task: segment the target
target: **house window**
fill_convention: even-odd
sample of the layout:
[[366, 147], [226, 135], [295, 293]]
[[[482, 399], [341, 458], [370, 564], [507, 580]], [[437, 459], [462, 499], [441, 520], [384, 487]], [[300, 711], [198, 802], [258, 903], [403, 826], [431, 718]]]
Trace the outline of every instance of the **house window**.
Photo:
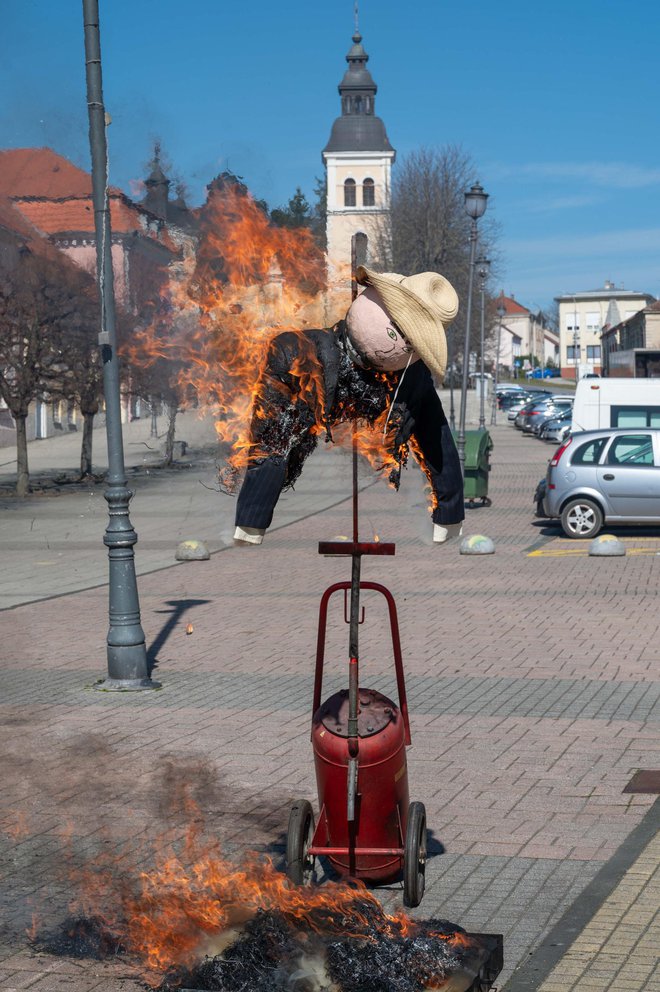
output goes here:
[[356, 184], [354, 179], [347, 179], [344, 183], [344, 205], [348, 207], [352, 207], [356, 206]]
[[580, 347], [578, 344], [577, 348], [572, 345], [567, 347], [567, 360], [572, 361], [570, 360], [576, 361], [576, 349], [577, 351], [577, 360], [581, 359], [580, 358]]
[[580, 330], [579, 316], [574, 313], [566, 316], [566, 330], [571, 332]]
[[586, 316], [586, 324], [587, 330], [594, 331], [600, 330], [600, 314], [597, 312], [588, 312]]
[[587, 345], [587, 360], [600, 361], [601, 355], [601, 349], [600, 345], [592, 346]]
[[375, 206], [375, 185], [373, 179], [367, 178], [363, 181], [363, 206]]

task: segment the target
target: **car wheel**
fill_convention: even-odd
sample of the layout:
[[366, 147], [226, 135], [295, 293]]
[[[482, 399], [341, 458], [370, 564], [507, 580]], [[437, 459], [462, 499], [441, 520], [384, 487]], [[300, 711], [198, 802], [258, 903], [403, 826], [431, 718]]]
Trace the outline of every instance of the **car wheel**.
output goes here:
[[567, 537], [574, 539], [586, 539], [594, 537], [600, 530], [603, 524], [603, 513], [599, 506], [592, 500], [585, 498], [577, 498], [569, 501], [564, 507], [561, 514], [561, 526]]

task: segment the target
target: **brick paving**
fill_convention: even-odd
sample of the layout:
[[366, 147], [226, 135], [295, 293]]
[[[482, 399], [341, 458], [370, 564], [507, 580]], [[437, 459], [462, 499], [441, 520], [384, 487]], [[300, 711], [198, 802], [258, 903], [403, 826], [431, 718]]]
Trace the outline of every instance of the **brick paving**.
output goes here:
[[540, 987], [540, 992], [570, 992], [573, 988], [599, 992], [644, 988], [648, 992], [660, 991], [660, 837], [655, 836], [576, 939], [559, 963]]
[[[361, 536], [396, 540], [396, 558], [364, 561], [364, 575], [389, 585], [397, 600], [411, 705], [413, 746], [409, 754], [411, 798], [425, 801], [431, 833], [426, 895], [418, 915], [440, 915], [473, 930], [505, 933], [504, 985], [638, 825], [655, 797], [621, 792], [637, 768], [659, 767], [657, 556], [642, 554], [610, 559], [569, 556], [530, 556], [529, 547], [561, 541], [557, 531], [532, 518], [532, 493], [551, 450], [505, 426], [495, 428], [490, 507], [468, 511], [466, 533], [488, 533], [498, 546], [494, 557], [460, 557], [457, 546], [433, 547], [419, 473], [407, 471], [399, 495], [378, 484], [362, 494]], [[159, 831], [184, 827], [163, 805], [174, 773], [193, 783], [206, 820], [231, 852], [257, 848], [280, 858], [291, 799], [316, 795], [308, 734], [318, 601], [325, 585], [349, 577], [346, 560], [319, 558], [315, 542], [348, 533], [351, 503], [334, 501], [341, 481], [335, 464], [328, 474], [334, 486], [328, 508], [270, 533], [261, 549], [225, 548], [210, 559], [144, 575], [139, 584], [147, 643], [156, 646], [159, 692], [115, 695], [94, 692], [91, 685], [104, 674], [107, 590], [98, 587], [0, 612], [1, 673], [0, 724], [4, 784], [0, 820], [0, 989], [130, 990], [139, 986], [128, 963], [77, 961], [33, 953], [24, 934], [34, 909], [44, 898], [54, 919], [64, 908], [72, 890], [60, 871], [67, 857], [78, 864], [100, 851], [120, 852], [127, 867]], [[391, 653], [382, 605], [365, 595], [367, 617], [361, 632], [363, 683], [391, 690]], [[344, 684], [346, 635], [336, 602], [328, 643], [325, 694]], [[301, 510], [312, 511], [316, 468], [310, 465]], [[401, 905], [399, 886], [380, 891], [387, 905]], [[631, 549], [649, 534], [627, 531], [625, 541]], [[653, 988], [642, 978], [634, 988]]]

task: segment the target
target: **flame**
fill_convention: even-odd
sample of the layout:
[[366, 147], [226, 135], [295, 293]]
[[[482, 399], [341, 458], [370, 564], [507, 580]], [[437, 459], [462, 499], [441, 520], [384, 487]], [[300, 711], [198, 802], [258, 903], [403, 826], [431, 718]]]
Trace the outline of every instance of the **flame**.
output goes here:
[[[225, 444], [228, 468], [223, 480], [230, 489], [249, 462], [265, 453], [254, 440], [252, 425], [268, 419], [270, 408], [264, 392], [278, 385], [261, 374], [273, 338], [286, 330], [298, 336], [298, 356], [290, 370], [297, 399], [309, 405], [314, 415], [313, 435], [324, 430], [324, 385], [313, 344], [304, 329], [329, 326], [344, 313], [349, 302], [347, 291], [326, 284], [326, 261], [308, 229], [274, 228], [267, 215], [242, 184], [222, 177], [210, 185], [208, 199], [200, 213], [201, 238], [196, 258], [187, 258], [170, 277], [167, 290], [124, 345], [122, 351], [143, 382], [143, 391], [162, 395], [163, 379], [177, 408], [196, 404], [202, 413], [213, 413], [218, 439]], [[397, 459], [388, 452], [383, 433], [386, 421], [385, 411], [373, 426], [357, 424], [358, 451], [380, 472], [397, 468]], [[345, 422], [333, 430], [333, 440], [350, 447], [354, 427]]]
[[[348, 936], [363, 940], [374, 940], [374, 919], [379, 921], [379, 933], [390, 938], [415, 936], [419, 924], [402, 910], [387, 915], [374, 895], [361, 883], [327, 882], [321, 887], [293, 887], [268, 859], [250, 855], [238, 866], [223, 856], [217, 841], [202, 841], [199, 826], [190, 826], [180, 854], [171, 846], [159, 853], [153, 870], [139, 872], [134, 888], [123, 878], [119, 883], [109, 863], [93, 865], [78, 875], [80, 891], [70, 909], [99, 919], [141, 964], [147, 981], [155, 986], [170, 969], [192, 966], [206, 954], [217, 954], [235, 937], [235, 929], [261, 910], [276, 910], [292, 923], [298, 923], [323, 936]], [[470, 943], [464, 935], [436, 933], [431, 935], [457, 946]]]

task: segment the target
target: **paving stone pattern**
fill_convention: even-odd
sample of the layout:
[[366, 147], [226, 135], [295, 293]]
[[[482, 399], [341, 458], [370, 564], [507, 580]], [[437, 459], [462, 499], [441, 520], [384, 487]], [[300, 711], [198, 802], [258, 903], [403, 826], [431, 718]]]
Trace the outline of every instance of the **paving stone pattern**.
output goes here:
[[[640, 821], [654, 797], [621, 792], [637, 768], [659, 767], [657, 726], [660, 614], [657, 609], [657, 556], [529, 558], [526, 550], [540, 539], [557, 540], [558, 532], [533, 518], [532, 494], [551, 450], [503, 425], [495, 429], [490, 509], [468, 510], [465, 534], [485, 533], [497, 543], [495, 556], [459, 557], [457, 544], [434, 548], [420, 473], [407, 471], [399, 495], [379, 484], [364, 491], [361, 504], [361, 537], [397, 541], [395, 558], [364, 560], [363, 576], [389, 585], [397, 599], [412, 718], [413, 746], [409, 753], [410, 797], [426, 803], [431, 845], [427, 894], [418, 914], [448, 917], [469, 929], [506, 933], [504, 983]], [[315, 542], [350, 533], [350, 501], [313, 513], [314, 468], [310, 464], [304, 518], [270, 534], [261, 548], [217, 550], [207, 562], [184, 563], [140, 578], [142, 620], [162, 691], [142, 694], [106, 694], [91, 688], [105, 673], [107, 589], [96, 588], [0, 612], [1, 673], [0, 724], [3, 782], [0, 818], [1, 992], [20, 989], [137, 989], [127, 962], [76, 962], [31, 954], [24, 933], [34, 906], [47, 901], [54, 916], [73, 894], [60, 869], [67, 858], [79, 866], [102, 851], [116, 854], [128, 872], [162, 830], [182, 836], [186, 826], [167, 804], [173, 781], [194, 783], [196, 799], [209, 827], [233, 853], [255, 848], [281, 858], [290, 802], [297, 797], [316, 797], [308, 725], [319, 597], [329, 583], [350, 578], [349, 560], [319, 558]], [[360, 634], [363, 683], [393, 692], [391, 649], [384, 605], [370, 593]], [[331, 603], [325, 694], [345, 683], [347, 637], [340, 596]], [[160, 490], [142, 510], [158, 516], [167, 497]], [[399, 886], [381, 892], [388, 905], [401, 905]]]

